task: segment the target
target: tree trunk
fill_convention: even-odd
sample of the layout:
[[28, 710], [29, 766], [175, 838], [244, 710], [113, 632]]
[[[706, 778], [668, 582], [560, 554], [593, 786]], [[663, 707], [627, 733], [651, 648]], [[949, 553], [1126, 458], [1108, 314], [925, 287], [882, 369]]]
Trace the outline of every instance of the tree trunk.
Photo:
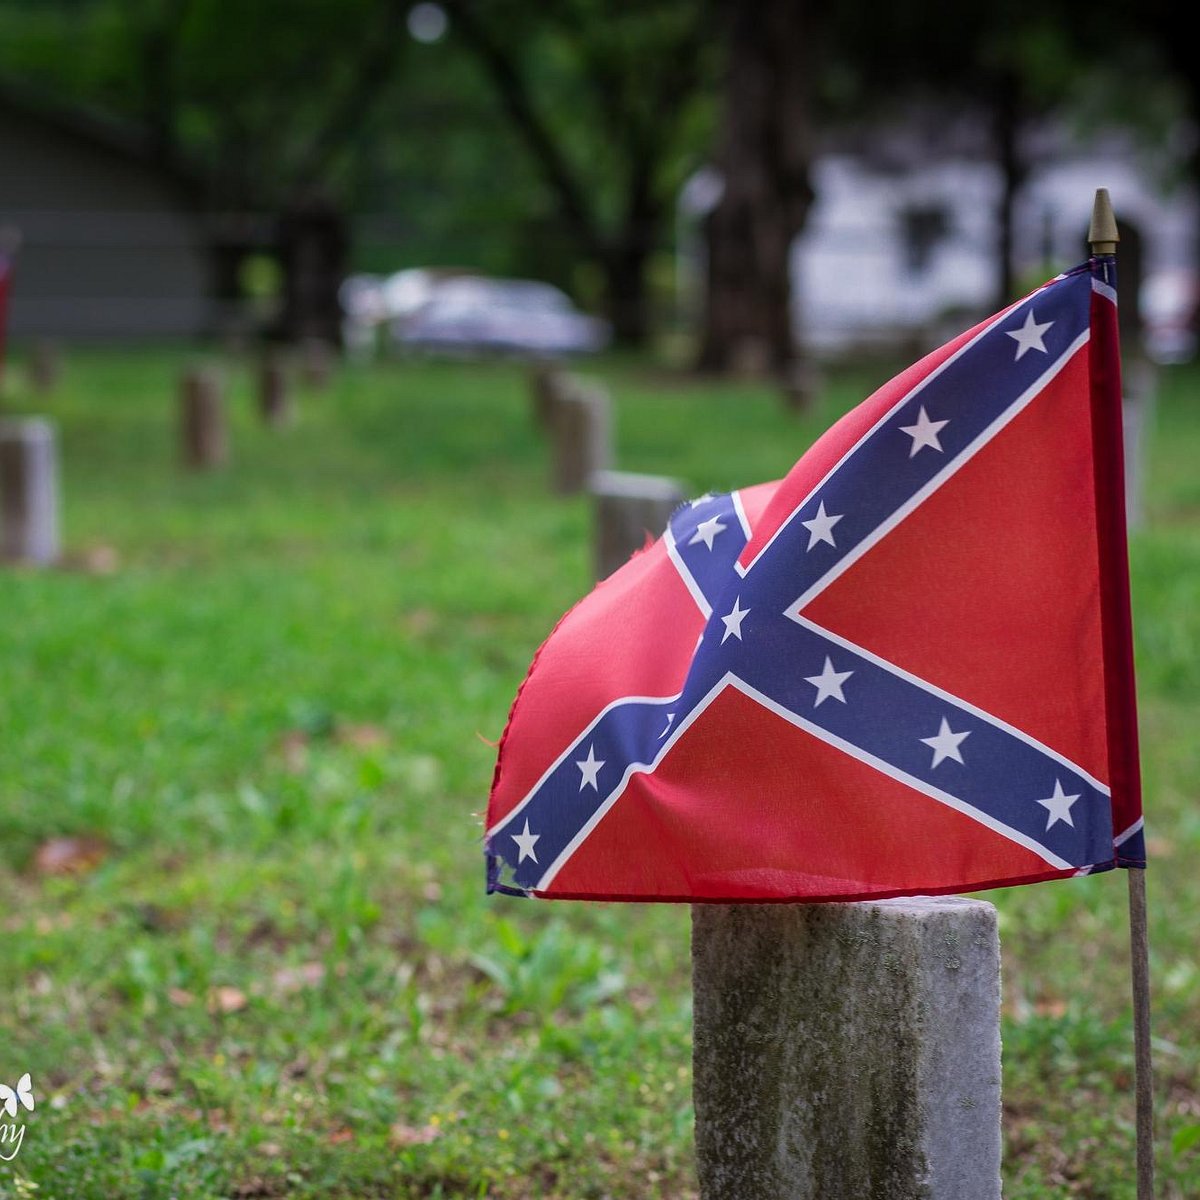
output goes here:
[[813, 198], [811, 181], [812, 135], [810, 88], [815, 16], [804, 0], [765, 0], [754, 6], [728, 0], [726, 7], [729, 47], [724, 126], [717, 162], [724, 181], [723, 195], [707, 222], [708, 261], [706, 306], [699, 365], [707, 370], [759, 370], [782, 373], [794, 367], [798, 355], [791, 310], [791, 247], [802, 229]]
[[653, 180], [655, 160], [661, 152], [655, 144], [633, 155], [627, 185], [624, 216], [617, 239], [609, 248], [603, 259], [609, 313], [616, 342], [627, 347], [642, 347], [648, 339], [652, 323], [647, 271], [662, 213], [653, 193]]
[[1002, 177], [1002, 189], [997, 216], [998, 234], [997, 257], [997, 292], [994, 306], [998, 311], [1013, 300], [1017, 290], [1014, 265], [1014, 235], [1016, 198], [1026, 178], [1026, 170], [1020, 154], [1019, 141], [1021, 117], [1018, 81], [1007, 72], [998, 81], [995, 105], [995, 134], [997, 155]]
[[643, 246], [636, 244], [618, 246], [605, 257], [604, 266], [609, 317], [612, 323], [614, 342], [625, 347], [640, 347], [646, 343], [650, 329], [649, 300], [647, 282], [647, 266], [648, 250]]
[[[1189, 54], [1185, 65], [1182, 70], [1186, 93], [1193, 124], [1200, 122], [1200, 69], [1194, 56]], [[1193, 141], [1187, 164], [1193, 187], [1200, 194], [1200, 146]], [[1191, 309], [1187, 319], [1189, 329], [1200, 337], [1200, 302], [1192, 302]], [[1200, 245], [1200, 228], [1196, 228], [1197, 245]]]

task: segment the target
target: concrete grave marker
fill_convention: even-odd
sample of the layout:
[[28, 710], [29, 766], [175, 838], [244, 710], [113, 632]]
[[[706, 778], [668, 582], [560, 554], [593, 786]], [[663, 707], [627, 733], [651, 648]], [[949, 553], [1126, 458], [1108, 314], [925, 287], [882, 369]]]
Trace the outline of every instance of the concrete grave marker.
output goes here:
[[264, 356], [260, 365], [258, 380], [260, 413], [265, 423], [274, 428], [280, 428], [291, 423], [295, 414], [286, 364], [281, 354], [271, 351]]
[[552, 490], [561, 495], [574, 494], [586, 489], [591, 475], [596, 471], [607, 469], [612, 462], [612, 428], [611, 405], [607, 392], [599, 385], [575, 381], [574, 387], [557, 399], [552, 412], [551, 432], [553, 461]]
[[59, 526], [59, 478], [55, 430], [51, 423], [42, 418], [0, 419], [0, 557], [6, 560], [45, 565], [57, 561], [60, 553]]
[[656, 538], [662, 534], [672, 513], [686, 499], [678, 481], [660, 476], [604, 470], [591, 474], [589, 490], [594, 498], [595, 524], [596, 578], [606, 578], [645, 545], [647, 537]]
[[984, 902], [946, 897], [813, 905], [697, 905], [693, 907], [694, 1075], [697, 1162], [703, 1200], [1000, 1200], [1001, 1117], [999, 945], [994, 907]]
[[42, 338], [35, 341], [31, 347], [28, 367], [30, 384], [34, 392], [41, 395], [46, 395], [54, 391], [61, 379], [63, 358], [62, 349], [58, 343], [49, 339]]
[[530, 392], [534, 423], [539, 429], [548, 430], [552, 427], [554, 407], [560, 397], [570, 392], [574, 384], [573, 378], [562, 368], [552, 363], [540, 363], [533, 368], [530, 374]]
[[193, 469], [210, 469], [222, 466], [228, 461], [228, 439], [224, 407], [223, 384], [219, 372], [210, 367], [196, 367], [184, 372], [181, 384], [181, 447], [184, 464]]
[[311, 337], [303, 340], [300, 349], [300, 358], [302, 378], [306, 387], [314, 391], [323, 391], [329, 386], [332, 376], [336, 354], [329, 342], [321, 338]]
[[1145, 468], [1146, 448], [1153, 425], [1156, 397], [1157, 373], [1153, 364], [1145, 358], [1137, 358], [1123, 366], [1124, 393], [1122, 404], [1122, 413], [1127, 526], [1131, 529], [1139, 528], [1145, 523]]

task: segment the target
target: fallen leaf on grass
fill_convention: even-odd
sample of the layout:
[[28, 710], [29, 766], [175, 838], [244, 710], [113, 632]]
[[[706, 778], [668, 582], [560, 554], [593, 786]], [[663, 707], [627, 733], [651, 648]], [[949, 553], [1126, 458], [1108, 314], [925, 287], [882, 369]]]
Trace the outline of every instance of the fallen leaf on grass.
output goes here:
[[167, 998], [172, 1005], [179, 1007], [185, 1007], [190, 1005], [195, 1001], [195, 996], [190, 992], [182, 988], [172, 987], [167, 991]]
[[438, 616], [433, 610], [426, 608], [419, 608], [401, 616], [401, 623], [408, 632], [419, 637], [431, 632], [438, 624]]
[[222, 985], [210, 989], [208, 1000], [208, 1007], [210, 1012], [227, 1014], [239, 1011], [245, 1008], [248, 1002], [247, 997], [244, 992], [234, 986]]
[[342, 1128], [332, 1132], [327, 1139], [330, 1144], [342, 1144], [350, 1142], [354, 1140], [354, 1134], [352, 1130], [348, 1128]]
[[378, 748], [386, 745], [389, 739], [386, 731], [378, 726], [367, 724], [338, 727], [337, 740], [342, 743], [360, 749], [369, 749]]
[[61, 565], [63, 569], [76, 571], [93, 575], [112, 575], [120, 568], [120, 555], [114, 546], [100, 543], [86, 547], [79, 551], [65, 556]]
[[307, 1055], [301, 1053], [298, 1057], [283, 1066], [281, 1074], [284, 1080], [293, 1080], [303, 1078], [309, 1074], [312, 1064]]
[[80, 553], [79, 558], [83, 570], [90, 574], [107, 575], [115, 573], [118, 569], [120, 564], [120, 557], [116, 548], [111, 545], [101, 543], [87, 547]]
[[40, 845], [35, 853], [33, 866], [37, 872], [44, 875], [64, 875], [81, 874], [97, 867], [107, 856], [108, 848], [105, 842], [94, 836], [83, 835], [51, 838]]
[[1057, 1019], [1065, 1016], [1068, 1010], [1068, 1003], [1061, 999], [1048, 999], [1039, 1001], [1034, 1004], [1034, 1011], [1038, 1016], [1049, 1017]]
[[323, 981], [326, 973], [324, 964], [317, 962], [310, 962], [294, 967], [282, 967], [274, 973], [273, 980], [276, 991], [282, 994], [291, 994], [308, 987], [315, 987]]
[[390, 1141], [395, 1146], [407, 1146], [422, 1145], [432, 1143], [440, 1134], [439, 1128], [430, 1124], [420, 1127], [416, 1127], [401, 1123], [391, 1125], [390, 1132]]
[[302, 773], [308, 764], [308, 747], [309, 739], [307, 734], [300, 730], [290, 730], [282, 734], [279, 741], [279, 748], [282, 756], [285, 769], [291, 773], [296, 774]]
[[240, 1200], [256, 1200], [260, 1198], [283, 1196], [291, 1189], [288, 1181], [284, 1177], [251, 1175], [234, 1184], [232, 1194]]
[[177, 1082], [174, 1070], [170, 1066], [160, 1065], [151, 1069], [145, 1078], [145, 1088], [147, 1092], [161, 1094], [170, 1094], [176, 1090]]

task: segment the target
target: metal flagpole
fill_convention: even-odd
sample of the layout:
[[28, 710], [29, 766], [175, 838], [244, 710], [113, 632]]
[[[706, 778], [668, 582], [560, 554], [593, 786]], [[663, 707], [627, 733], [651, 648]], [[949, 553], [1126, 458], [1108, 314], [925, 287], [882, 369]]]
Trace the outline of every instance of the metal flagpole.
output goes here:
[[[1137, 1156], [1137, 1200], [1153, 1200], [1154, 1166], [1154, 1110], [1151, 1044], [1151, 1011], [1145, 869], [1128, 869], [1132, 990], [1134, 1026]], [[1100, 188], [1096, 191], [1088, 239], [1094, 256], [1115, 255], [1119, 238], [1115, 217], [1107, 189]]]
[[1149, 960], [1145, 870], [1133, 868], [1126, 871], [1129, 890], [1133, 1001], [1134, 1017], [1137, 1142], [1137, 1200], [1154, 1200], [1154, 1109], [1151, 1048]]

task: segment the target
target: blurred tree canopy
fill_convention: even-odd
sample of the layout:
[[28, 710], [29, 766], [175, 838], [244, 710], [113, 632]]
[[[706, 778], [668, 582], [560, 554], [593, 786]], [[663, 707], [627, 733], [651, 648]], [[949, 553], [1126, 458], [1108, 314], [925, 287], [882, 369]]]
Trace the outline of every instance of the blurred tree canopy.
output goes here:
[[444, 0], [455, 39], [473, 56], [554, 202], [560, 229], [580, 256], [602, 270], [610, 314], [619, 340], [643, 341], [651, 325], [646, 272], [687, 174], [703, 162], [711, 119], [709, 99], [717, 61], [716, 29], [706, 0], [549, 0], [535, 7], [517, 0]]
[[169, 166], [186, 162], [202, 175], [215, 203], [237, 207], [280, 203], [299, 189], [330, 182], [353, 144], [358, 120], [390, 82], [407, 41], [404, 30], [408, 4], [366, 0], [257, 0], [243, 5], [224, 0], [50, 0], [34, 7], [9, 1], [0, 7], [0, 66], [5, 78], [32, 82], [48, 99], [96, 108], [136, 125], [151, 152]]
[[[1166, 0], [1149, 0], [1135, 10], [1104, 0], [1083, 15], [1066, 0], [944, 9], [926, 2], [884, 7], [861, 0], [821, 6], [808, 0], [539, 0], [442, 0], [437, 6], [406, 0], [12, 0], [0, 0], [0, 82], [57, 104], [95, 109], [138, 129], [149, 154], [201, 181], [206, 203], [228, 210], [279, 211], [314, 199], [373, 217], [357, 248], [358, 265], [387, 271], [405, 265], [459, 266], [546, 277], [608, 310], [623, 341], [643, 341], [655, 318], [650, 282], [670, 252], [676, 198], [688, 175], [710, 161], [723, 169], [727, 188], [707, 225], [709, 274], [702, 361], [725, 368], [756, 342], [777, 370], [795, 358], [784, 247], [801, 231], [813, 196], [809, 169], [821, 132], [840, 121], [893, 114], [908, 96], [985, 114], [1006, 185], [997, 218], [1000, 291], [1012, 292], [1011, 218], [1026, 170], [1019, 133], [1029, 119], [1066, 106], [1105, 121], [1139, 119], [1159, 137], [1181, 109], [1200, 119], [1200, 85], [1183, 10]], [[416, 6], [441, 14], [432, 35], [420, 35], [412, 23]], [[1200, 184], [1200, 150], [1189, 165]]]
[[449, 30], [435, 44], [421, 45], [409, 35], [410, 0], [50, 0], [33, 8], [16, 0], [0, 1], [0, 79], [34, 86], [53, 103], [88, 106], [137, 125], [151, 153], [166, 166], [184, 166], [204, 179], [210, 204], [235, 209], [280, 208], [317, 196], [355, 210], [391, 214], [398, 242], [410, 246], [416, 260], [534, 272], [606, 301], [620, 337], [641, 341], [649, 327], [648, 268], [668, 229], [678, 188], [706, 155], [717, 49], [704, 0], [549, 0], [536, 6], [511, 0], [448, 0]]

